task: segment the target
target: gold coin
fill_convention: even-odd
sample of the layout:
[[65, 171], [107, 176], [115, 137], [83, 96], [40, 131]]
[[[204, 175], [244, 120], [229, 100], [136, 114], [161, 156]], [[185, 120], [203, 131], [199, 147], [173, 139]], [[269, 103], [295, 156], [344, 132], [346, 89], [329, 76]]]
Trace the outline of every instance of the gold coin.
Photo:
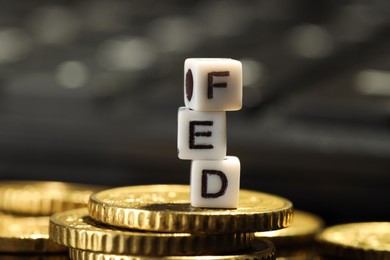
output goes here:
[[368, 222], [364, 223], [355, 223], [338, 225], [327, 228], [321, 233], [317, 237], [320, 246], [319, 249], [321, 253], [326, 256], [347, 259], [368, 259], [366, 260], [375, 259], [390, 259], [390, 222]]
[[217, 255], [206, 255], [202, 256], [198, 255], [190, 256], [167, 256], [157, 257], [129, 255], [116, 255], [99, 253], [90, 251], [86, 251], [75, 249], [70, 249], [69, 252], [70, 257], [74, 260], [147, 260], [155, 260], [159, 259], [166, 260], [226, 260], [230, 259], [241, 260], [269, 260], [274, 259], [274, 251], [275, 249], [272, 243], [268, 240], [258, 240], [251, 248], [247, 250], [229, 254]]
[[30, 253], [53, 252], [65, 252], [67, 248], [54, 243], [49, 240], [49, 219], [51, 218], [46, 216], [42, 217], [33, 217], [15, 216], [3, 214], [0, 214], [0, 252], [17, 252]]
[[216, 254], [230, 252], [245, 249], [250, 247], [253, 240], [253, 233], [234, 233], [215, 235], [180, 233], [163, 233], [134, 231], [110, 227], [98, 223], [92, 220], [88, 215], [87, 208], [83, 209], [77, 209], [55, 214], [51, 217], [50, 226], [50, 239], [56, 243], [73, 248], [114, 254], [147, 255], [152, 255], [156, 256], [169, 255]]
[[94, 192], [104, 189], [103, 187], [97, 186], [58, 182], [32, 181], [0, 181], [0, 210], [19, 214], [34, 215], [50, 215], [54, 213], [76, 208], [85, 207], [88, 202], [89, 196]]
[[278, 250], [281, 248], [285, 247], [310, 245], [310, 243], [314, 242], [315, 235], [319, 233], [322, 229], [324, 225], [323, 220], [319, 217], [313, 214], [306, 212], [298, 210], [294, 210], [293, 219], [291, 226], [283, 229], [271, 231], [261, 232], [256, 232], [254, 237], [266, 238], [270, 239], [275, 245]]
[[238, 209], [208, 209], [191, 207], [189, 199], [190, 195], [190, 188], [186, 185], [147, 185], [116, 188], [99, 192], [92, 195], [88, 204], [90, 217], [100, 222], [120, 227], [152, 231], [173, 232], [187, 232], [196, 233], [200, 232], [215, 233], [230, 233], [264, 231], [284, 228], [290, 224], [292, 217], [292, 203], [286, 199], [272, 195], [253, 191], [245, 190], [240, 190], [240, 203]]

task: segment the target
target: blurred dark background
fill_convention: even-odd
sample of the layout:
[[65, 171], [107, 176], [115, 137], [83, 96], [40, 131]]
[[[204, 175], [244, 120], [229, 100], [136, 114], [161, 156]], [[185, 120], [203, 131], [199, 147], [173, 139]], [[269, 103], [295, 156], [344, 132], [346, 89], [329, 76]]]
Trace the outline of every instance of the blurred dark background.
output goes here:
[[65, 181], [117, 186], [159, 183], [189, 183], [190, 162], [179, 160], [176, 153], [177, 108], [184, 105], [183, 88], [183, 61], [189, 57], [229, 57], [243, 61], [244, 109], [228, 113], [228, 154], [238, 156], [242, 162], [241, 187], [277, 194], [289, 198], [297, 208], [320, 214], [328, 224], [357, 221], [390, 220], [390, 2], [385, 0], [371, 1], [328, 1], [290, 0], [234, 1], [10, 1], [0, 0], [0, 179], [27, 179]]

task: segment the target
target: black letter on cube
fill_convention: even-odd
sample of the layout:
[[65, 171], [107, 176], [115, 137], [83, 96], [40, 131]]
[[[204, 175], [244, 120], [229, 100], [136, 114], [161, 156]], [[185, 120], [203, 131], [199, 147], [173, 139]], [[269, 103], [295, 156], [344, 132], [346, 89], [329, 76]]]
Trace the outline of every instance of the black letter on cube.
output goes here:
[[213, 88], [225, 88], [227, 87], [227, 83], [226, 82], [222, 83], [213, 83], [213, 77], [226, 77], [230, 75], [229, 71], [223, 71], [219, 72], [212, 72], [208, 73], [208, 91], [207, 96], [208, 94], [208, 99], [212, 99], [213, 97]]
[[195, 131], [195, 127], [196, 125], [201, 126], [213, 126], [213, 121], [190, 121], [189, 124], [190, 124], [189, 127], [190, 134], [189, 139], [189, 148], [192, 149], [213, 149], [214, 147], [213, 145], [209, 144], [195, 144], [195, 137], [199, 136], [208, 137], [212, 136], [212, 131], [198, 132]]
[[[228, 185], [228, 181], [226, 176], [222, 171], [214, 170], [203, 170], [202, 173], [201, 192], [201, 196], [204, 198], [217, 198], [224, 195], [226, 191]], [[215, 193], [209, 193], [207, 192], [208, 182], [208, 176], [210, 175], [217, 175], [221, 180], [222, 185], [219, 191]]]

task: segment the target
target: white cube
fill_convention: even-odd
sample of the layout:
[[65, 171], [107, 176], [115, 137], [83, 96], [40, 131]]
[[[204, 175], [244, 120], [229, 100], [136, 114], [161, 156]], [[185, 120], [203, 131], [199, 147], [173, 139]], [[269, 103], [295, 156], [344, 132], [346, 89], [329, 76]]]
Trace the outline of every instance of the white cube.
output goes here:
[[201, 112], [188, 109], [184, 107], [180, 107], [178, 111], [178, 137], [177, 141], [178, 155], [179, 159], [187, 159], [191, 160], [196, 159], [203, 159], [218, 160], [223, 159], [226, 155], [227, 144], [226, 139], [226, 112]]
[[240, 61], [224, 58], [189, 58], [191, 59], [186, 59], [184, 67], [184, 92], [185, 106], [194, 110], [201, 111], [232, 111], [242, 109], [242, 65]]
[[240, 162], [238, 158], [233, 156], [228, 156], [223, 160], [196, 160], [192, 161], [191, 170], [191, 185], [190, 189], [191, 205], [195, 207], [214, 208], [237, 208], [239, 204], [240, 176]]

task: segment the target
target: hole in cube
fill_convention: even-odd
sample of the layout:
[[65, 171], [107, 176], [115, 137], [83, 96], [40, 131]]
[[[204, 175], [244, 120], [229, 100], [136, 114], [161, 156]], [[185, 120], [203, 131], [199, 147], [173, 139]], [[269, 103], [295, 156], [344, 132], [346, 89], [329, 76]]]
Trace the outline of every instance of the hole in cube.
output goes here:
[[191, 69], [189, 69], [186, 74], [186, 96], [189, 102], [190, 101], [191, 101], [193, 93], [193, 77]]

